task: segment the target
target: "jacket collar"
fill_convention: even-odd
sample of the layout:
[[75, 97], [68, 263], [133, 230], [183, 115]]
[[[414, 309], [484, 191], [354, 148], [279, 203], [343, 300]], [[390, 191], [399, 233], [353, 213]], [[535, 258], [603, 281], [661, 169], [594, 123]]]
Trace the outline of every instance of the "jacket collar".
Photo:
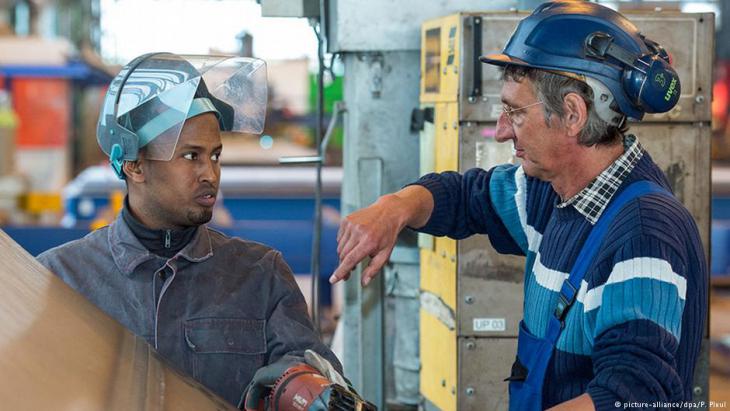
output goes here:
[[146, 262], [155, 260], [166, 261], [173, 260], [181, 257], [191, 262], [202, 262], [213, 256], [213, 249], [209, 231], [206, 225], [199, 226], [191, 240], [179, 253], [168, 260], [154, 254], [145, 248], [135, 236], [120, 214], [114, 222], [109, 226], [108, 239], [114, 262], [122, 273], [127, 276], [131, 276], [139, 266]]

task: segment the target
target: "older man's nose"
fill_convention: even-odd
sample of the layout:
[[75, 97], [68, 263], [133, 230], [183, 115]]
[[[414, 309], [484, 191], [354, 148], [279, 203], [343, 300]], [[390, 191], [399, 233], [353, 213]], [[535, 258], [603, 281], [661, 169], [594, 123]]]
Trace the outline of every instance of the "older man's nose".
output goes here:
[[515, 138], [514, 130], [510, 121], [505, 113], [502, 113], [498, 119], [497, 124], [495, 138], [498, 142], [504, 142]]

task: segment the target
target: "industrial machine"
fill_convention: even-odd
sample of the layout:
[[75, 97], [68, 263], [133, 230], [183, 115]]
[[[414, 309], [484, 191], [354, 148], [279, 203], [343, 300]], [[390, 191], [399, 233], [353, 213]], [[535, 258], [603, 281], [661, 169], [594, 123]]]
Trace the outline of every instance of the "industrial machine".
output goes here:
[[[508, 410], [507, 378], [515, 356], [519, 322], [523, 312], [523, 258], [497, 254], [485, 236], [476, 236], [460, 241], [421, 235], [419, 239], [421, 269], [420, 348], [421, 362], [420, 389], [425, 410]], [[517, 12], [491, 12], [487, 13], [458, 13], [424, 22], [421, 31], [421, 67], [420, 108], [413, 112], [412, 128], [420, 131], [420, 173], [456, 170], [463, 172], [474, 167], [490, 168], [496, 165], [514, 161], [510, 144], [498, 144], [494, 139], [496, 121], [502, 111], [500, 71], [495, 67], [478, 62], [479, 55], [500, 51], [519, 21], [528, 14]], [[626, 15], [650, 38], [658, 39], [666, 45], [682, 82], [682, 94], [676, 107], [668, 113], [647, 115], [642, 123], [632, 123], [630, 130], [667, 174], [675, 194], [691, 212], [697, 223], [706, 250], [710, 250], [710, 111], [714, 41], [714, 15], [707, 13], [687, 14], [657, 11]], [[694, 400], [707, 402], [708, 359], [705, 340], [695, 377]]]

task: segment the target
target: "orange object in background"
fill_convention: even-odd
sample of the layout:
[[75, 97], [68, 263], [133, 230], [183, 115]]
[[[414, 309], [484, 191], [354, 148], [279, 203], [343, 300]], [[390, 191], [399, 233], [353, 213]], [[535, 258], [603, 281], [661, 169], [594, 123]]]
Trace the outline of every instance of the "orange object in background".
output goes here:
[[712, 109], [712, 128], [713, 132], [712, 143], [712, 160], [730, 161], [730, 121], [728, 121], [730, 112], [730, 61], [721, 61], [716, 61], [714, 75]]
[[20, 122], [16, 131], [16, 143], [19, 148], [65, 147], [68, 141], [71, 117], [71, 98], [70, 81], [66, 79], [32, 78], [16, 78], [9, 83], [13, 97], [13, 105]]
[[713, 86], [712, 117], [716, 127], [724, 128], [727, 122], [729, 108], [728, 101], [730, 94], [729, 81], [730, 83], [730, 62], [722, 61], [716, 62], [715, 71], [715, 78]]

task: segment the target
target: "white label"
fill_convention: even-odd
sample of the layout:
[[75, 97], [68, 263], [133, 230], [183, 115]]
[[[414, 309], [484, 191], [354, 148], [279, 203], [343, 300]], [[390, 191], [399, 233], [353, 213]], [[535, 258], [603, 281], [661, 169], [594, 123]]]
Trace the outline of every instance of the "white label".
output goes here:
[[473, 318], [473, 331], [493, 331], [506, 331], [506, 320], [503, 318]]

